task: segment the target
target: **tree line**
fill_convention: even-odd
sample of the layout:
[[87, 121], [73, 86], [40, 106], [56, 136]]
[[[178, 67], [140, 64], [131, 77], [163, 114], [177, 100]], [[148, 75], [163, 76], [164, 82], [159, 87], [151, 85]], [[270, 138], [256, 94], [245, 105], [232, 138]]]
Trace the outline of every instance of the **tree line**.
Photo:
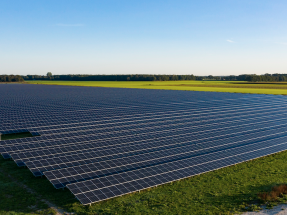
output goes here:
[[211, 76], [203, 77], [204, 81], [207, 77], [207, 79], [212, 80], [216, 80], [235, 81], [239, 81], [258, 82], [286, 82], [287, 80], [287, 74], [269, 74], [259, 75], [251, 74], [253, 75], [246, 74], [244, 75], [243, 75], [233, 76], [235, 75], [216, 77], [218, 78]]
[[34, 75], [21, 76], [17, 75], [0, 75], [0, 82], [21, 82], [25, 80], [48, 80], [71, 81], [166, 81], [189, 80], [212, 80], [233, 81], [238, 81], [261, 82], [282, 82], [287, 81], [287, 74], [273, 74], [255, 75], [221, 76], [211, 76], [213, 75], [205, 76], [183, 75], [53, 75], [50, 71], [46, 76]]
[[51, 75], [50, 73], [45, 76], [31, 75], [23, 76], [24, 80], [56, 80], [83, 81], [159, 81], [180, 80], [197, 80], [197, 77], [193, 75]]
[[286, 82], [287, 80], [287, 74], [270, 74], [258, 75], [252, 74], [254, 75], [245, 75], [233, 76], [229, 76], [223, 77], [223, 80], [232, 81], [240, 81], [257, 82]]
[[24, 80], [60, 80], [65, 81], [63, 80], [76, 81], [165, 81], [188, 80], [211, 80], [234, 81], [238, 81], [261, 82], [278, 82], [287, 81], [287, 74], [279, 74], [249, 75], [240, 75], [236, 76], [232, 75], [228, 76], [211, 76], [213, 75], [205, 76], [183, 75], [51, 75], [53, 74], [48, 72], [46, 76], [32, 75], [23, 76]]
[[266, 74], [264, 75], [248, 75], [250, 76], [246, 77], [246, 81], [255, 82], [286, 82], [287, 80], [287, 74]]
[[22, 76], [16, 75], [0, 75], [0, 82], [23, 82], [24, 80]]

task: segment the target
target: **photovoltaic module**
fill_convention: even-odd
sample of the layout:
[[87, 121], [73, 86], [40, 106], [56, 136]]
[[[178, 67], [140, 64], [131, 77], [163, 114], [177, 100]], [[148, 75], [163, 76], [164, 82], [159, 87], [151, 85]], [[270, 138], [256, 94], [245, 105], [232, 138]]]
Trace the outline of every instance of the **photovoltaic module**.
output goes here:
[[56, 86], [17, 84], [0, 84], [0, 135], [29, 132], [32, 137], [0, 141], [0, 152], [4, 158], [12, 158], [18, 166], [27, 166], [34, 176], [45, 176], [57, 189], [67, 187], [81, 203], [85, 205], [156, 186], [257, 158], [279, 152], [287, 149], [287, 115], [286, 111], [287, 101], [287, 96], [184, 91], [136, 89], [88, 87]]

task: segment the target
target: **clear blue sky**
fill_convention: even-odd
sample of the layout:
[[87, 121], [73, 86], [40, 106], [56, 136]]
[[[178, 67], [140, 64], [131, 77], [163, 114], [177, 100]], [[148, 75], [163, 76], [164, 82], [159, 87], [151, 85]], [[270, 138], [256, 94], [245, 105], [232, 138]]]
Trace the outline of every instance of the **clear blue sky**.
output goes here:
[[55, 74], [175, 74], [218, 75], [258, 74], [271, 73], [287, 73], [287, 0], [281, 0], [152, 0], [38, 0], [0, 0], [0, 74], [37, 74], [41, 75], [51, 72]]

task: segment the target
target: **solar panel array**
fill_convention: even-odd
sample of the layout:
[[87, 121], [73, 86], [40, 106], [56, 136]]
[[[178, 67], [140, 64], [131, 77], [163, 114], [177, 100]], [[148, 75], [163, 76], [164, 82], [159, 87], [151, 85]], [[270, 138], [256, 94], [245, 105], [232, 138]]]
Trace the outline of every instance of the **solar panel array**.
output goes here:
[[0, 133], [4, 134], [24, 132], [30, 132], [34, 137], [9, 140], [1, 140], [0, 145], [0, 152], [4, 158], [11, 158], [20, 166], [27, 166], [35, 176], [46, 176], [56, 189], [67, 187], [77, 198], [81, 203], [85, 205], [170, 182], [249, 160], [282, 151], [287, 149], [287, 115], [286, 110], [287, 100], [285, 96], [240, 94], [159, 90], [131, 89], [101, 88], [13, 84], [0, 84]]

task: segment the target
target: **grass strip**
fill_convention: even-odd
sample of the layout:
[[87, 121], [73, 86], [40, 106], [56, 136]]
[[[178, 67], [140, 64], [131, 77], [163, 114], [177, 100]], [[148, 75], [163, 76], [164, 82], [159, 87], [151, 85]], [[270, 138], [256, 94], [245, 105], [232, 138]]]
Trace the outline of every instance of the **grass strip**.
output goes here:
[[245, 82], [211, 81], [164, 81], [160, 82], [154, 81], [124, 81], [120, 82], [114, 81], [28, 81], [25, 83], [32, 84], [59, 85], [78, 86], [101, 87], [124, 88], [133, 88], [152, 89], [173, 90], [196, 91], [224, 92], [235, 93], [241, 93], [264, 94], [268, 94], [287, 95], [287, 83], [274, 84], [274, 83], [267, 84], [267, 83], [258, 84]]
[[54, 211], [49, 209], [49, 206], [42, 201], [36, 198], [33, 194], [29, 193], [26, 189], [21, 186], [15, 181], [11, 180], [7, 175], [1, 168], [0, 170], [0, 214], [6, 215], [11, 214], [19, 215], [22, 214], [54, 214]]
[[29, 132], [24, 132], [22, 133], [18, 133], [14, 134], [16, 133], [8, 134], [2, 134], [1, 136], [1, 140], [17, 139], [22, 138], [33, 137], [33, 135]]

